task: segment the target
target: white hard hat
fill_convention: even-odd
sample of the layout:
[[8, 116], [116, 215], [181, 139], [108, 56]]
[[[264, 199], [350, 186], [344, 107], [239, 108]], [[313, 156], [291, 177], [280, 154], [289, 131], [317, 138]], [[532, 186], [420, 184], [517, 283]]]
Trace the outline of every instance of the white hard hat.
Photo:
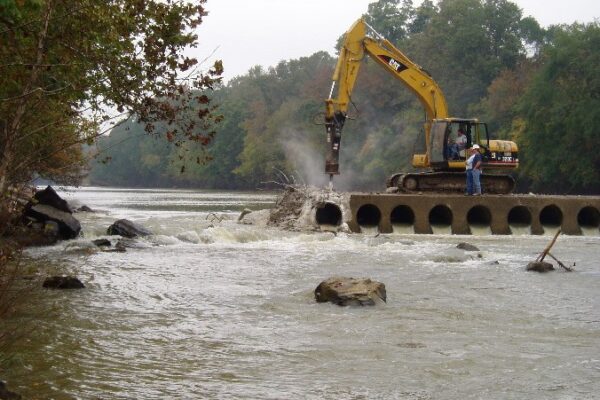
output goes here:
[[472, 149], [480, 149], [480, 146], [478, 144], [474, 144], [472, 147]]

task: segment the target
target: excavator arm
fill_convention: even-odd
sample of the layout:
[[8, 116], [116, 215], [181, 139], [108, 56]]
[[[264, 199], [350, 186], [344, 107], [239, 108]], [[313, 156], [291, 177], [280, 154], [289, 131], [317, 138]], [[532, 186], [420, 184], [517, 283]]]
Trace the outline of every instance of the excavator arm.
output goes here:
[[[333, 81], [329, 97], [326, 101], [325, 123], [329, 148], [326, 160], [326, 172], [332, 176], [339, 173], [339, 155], [341, 135], [353, 91], [361, 64], [367, 55], [383, 67], [417, 96], [426, 111], [428, 121], [438, 118], [448, 118], [448, 107], [444, 96], [440, 88], [427, 72], [409, 59], [386, 39], [381, 36], [362, 19], [358, 19], [347, 32], [340, 53], [333, 77]], [[426, 122], [425, 130], [428, 139], [430, 127], [430, 122]]]

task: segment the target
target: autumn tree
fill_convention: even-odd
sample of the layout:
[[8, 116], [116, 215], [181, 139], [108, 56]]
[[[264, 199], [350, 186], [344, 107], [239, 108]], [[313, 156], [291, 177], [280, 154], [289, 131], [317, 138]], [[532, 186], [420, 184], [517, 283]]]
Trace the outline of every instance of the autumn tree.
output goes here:
[[61, 178], [77, 172], [76, 162], [82, 159], [76, 147], [83, 141], [92, 140], [98, 134], [99, 126], [115, 116], [129, 115], [141, 122], [147, 133], [155, 133], [156, 124], [161, 122], [170, 128], [164, 131], [167, 140], [178, 145], [184, 141], [195, 141], [205, 145], [211, 142], [214, 134], [214, 123], [221, 121], [207, 92], [219, 83], [222, 67], [219, 61], [209, 68], [199, 65], [197, 60], [184, 55], [186, 49], [196, 44], [195, 30], [206, 14], [203, 5], [207, 0], [184, 1], [136, 0], [1, 0], [0, 5], [0, 151], [0, 194], [4, 194], [10, 185], [29, 180], [36, 173], [54, 178]]

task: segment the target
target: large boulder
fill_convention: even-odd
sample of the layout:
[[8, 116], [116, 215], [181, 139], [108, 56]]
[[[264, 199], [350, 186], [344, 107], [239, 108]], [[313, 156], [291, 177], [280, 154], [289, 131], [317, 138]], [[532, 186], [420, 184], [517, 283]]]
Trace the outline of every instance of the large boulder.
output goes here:
[[315, 290], [315, 298], [317, 302], [330, 302], [342, 306], [355, 305], [359, 306], [370, 305], [374, 305], [382, 301], [386, 303], [386, 291], [385, 284], [366, 278], [332, 277], [320, 283]]
[[[53, 228], [48, 231], [45, 227], [42, 233], [46, 234], [50, 237], [57, 236], [58, 239], [71, 239], [77, 237], [82, 229], [80, 223], [76, 218], [72, 216], [72, 212], [67, 202], [58, 195], [50, 185], [46, 189], [36, 192], [32, 199], [25, 208], [23, 214], [23, 219], [31, 226], [35, 228], [37, 222], [43, 226]], [[56, 231], [54, 223], [58, 228]]]
[[65, 200], [61, 198], [51, 186], [47, 186], [44, 190], [37, 191], [33, 197], [37, 202], [37, 203], [46, 205], [67, 213], [71, 214], [72, 212], [71, 208]]
[[60, 239], [71, 239], [77, 237], [81, 230], [80, 222], [69, 212], [62, 211], [52, 206], [43, 204], [37, 204], [35, 205], [31, 205], [25, 209], [25, 217], [37, 221], [45, 223], [49, 221], [55, 222], [58, 226], [58, 234]]
[[125, 219], [120, 219], [111, 225], [107, 230], [107, 235], [118, 235], [129, 238], [152, 235], [153, 233], [147, 229], [129, 220]]

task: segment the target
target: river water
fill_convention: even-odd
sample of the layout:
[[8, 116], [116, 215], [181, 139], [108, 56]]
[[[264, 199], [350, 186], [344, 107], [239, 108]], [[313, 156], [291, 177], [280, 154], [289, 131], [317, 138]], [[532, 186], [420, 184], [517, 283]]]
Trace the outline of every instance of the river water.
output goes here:
[[[33, 290], [30, 303], [17, 320], [29, 329], [27, 335], [14, 346], [15, 355], [5, 379], [11, 388], [29, 398], [52, 399], [600, 399], [600, 237], [559, 237], [552, 253], [570, 266], [576, 261], [576, 272], [528, 273], [524, 268], [548, 243], [551, 237], [517, 236], [396, 235], [301, 233], [237, 224], [237, 217], [243, 208], [262, 209], [271, 207], [275, 195], [267, 193], [82, 188], [61, 192], [72, 204], [85, 204], [98, 212], [76, 214], [83, 226], [83, 238], [27, 251], [29, 269], [77, 275], [88, 288], [78, 291]], [[386, 284], [388, 304], [362, 309], [315, 303], [313, 292], [320, 281], [335, 275], [372, 278]], [[96, 251], [89, 240], [105, 237], [106, 228], [118, 218], [128, 218], [152, 230], [156, 235], [135, 242], [124, 254]], [[481, 252], [465, 252], [455, 248], [463, 240], [478, 246]]]

